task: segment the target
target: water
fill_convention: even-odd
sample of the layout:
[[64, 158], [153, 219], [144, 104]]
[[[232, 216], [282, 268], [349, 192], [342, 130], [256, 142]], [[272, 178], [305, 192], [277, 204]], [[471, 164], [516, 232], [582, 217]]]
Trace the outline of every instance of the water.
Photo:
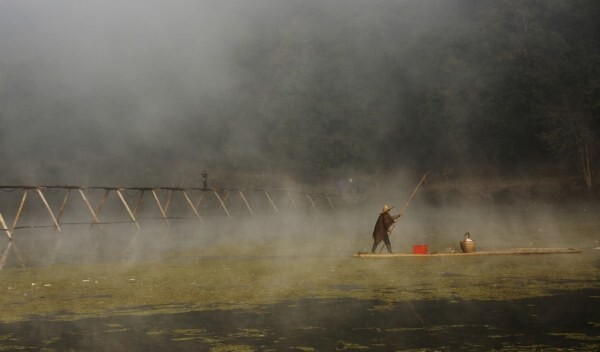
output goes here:
[[531, 246], [575, 247], [584, 249], [580, 254], [513, 256], [368, 259], [352, 258], [352, 253], [370, 248], [370, 217], [335, 218], [329, 223], [298, 223], [275, 231], [263, 222], [243, 224], [243, 231], [234, 231], [240, 224], [213, 227], [210, 234], [174, 231], [137, 234], [114, 231], [92, 246], [89, 232], [64, 233], [60, 246], [56, 237], [15, 238], [26, 264], [24, 269], [11, 258], [0, 272], [0, 300], [3, 310], [0, 320], [0, 351], [22, 349], [68, 350], [291, 351], [371, 350], [436, 351], [537, 351], [551, 350], [596, 351], [600, 346], [600, 252], [597, 241], [600, 224], [588, 205], [563, 208], [534, 207], [511, 213], [507, 208], [431, 209], [407, 215], [395, 229], [391, 239], [397, 251], [409, 252], [413, 243], [425, 239], [432, 250], [442, 250], [457, 245], [466, 229], [484, 250]]

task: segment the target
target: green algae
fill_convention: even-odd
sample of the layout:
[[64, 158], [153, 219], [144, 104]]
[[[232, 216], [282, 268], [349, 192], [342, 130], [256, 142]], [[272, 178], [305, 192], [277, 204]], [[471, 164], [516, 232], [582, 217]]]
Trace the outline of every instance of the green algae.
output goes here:
[[[332, 233], [324, 239], [319, 253], [304, 242], [323, 240], [316, 234], [309, 234], [309, 239], [301, 236], [266, 243], [244, 242], [219, 243], [209, 246], [191, 246], [131, 262], [118, 261], [107, 262], [61, 263], [43, 267], [19, 268], [4, 267], [0, 272], [0, 322], [24, 321], [37, 316], [45, 319], [70, 321], [86, 318], [218, 310], [238, 310], [261, 314], [266, 305], [308, 298], [318, 300], [346, 298], [375, 301], [374, 310], [389, 311], [399, 302], [426, 300], [443, 300], [456, 303], [467, 301], [506, 301], [553, 295], [557, 292], [600, 287], [600, 244], [595, 236], [600, 226], [596, 218], [586, 214], [553, 223], [556, 232], [568, 235], [568, 245], [582, 245], [583, 253], [518, 256], [441, 257], [368, 259], [351, 257], [354, 251], [369, 242], [369, 236]], [[521, 229], [534, 242], [541, 238], [547, 240], [545, 232], [536, 232], [533, 226]], [[406, 242], [394, 247], [406, 251]], [[555, 246], [565, 246], [565, 242], [557, 241]], [[106, 327], [118, 331], [120, 327]]]
[[450, 301], [469, 300], [512, 300], [549, 295], [556, 291], [599, 287], [598, 253], [591, 250], [578, 254], [482, 257], [395, 258], [375, 260], [348, 257], [288, 256], [276, 256], [262, 257], [263, 248], [256, 248], [255, 253], [245, 252], [243, 256], [230, 252], [218, 257], [207, 256], [207, 250], [190, 251], [153, 261], [124, 264], [117, 263], [57, 264], [49, 267], [18, 269], [5, 269], [0, 272], [0, 303], [4, 309], [0, 321], [15, 321], [27, 319], [33, 315], [45, 316], [64, 320], [111, 315], [169, 313], [221, 309], [240, 309], [260, 312], [261, 305], [302, 298], [351, 298], [381, 301], [377, 309], [385, 310], [402, 301], [445, 299]]

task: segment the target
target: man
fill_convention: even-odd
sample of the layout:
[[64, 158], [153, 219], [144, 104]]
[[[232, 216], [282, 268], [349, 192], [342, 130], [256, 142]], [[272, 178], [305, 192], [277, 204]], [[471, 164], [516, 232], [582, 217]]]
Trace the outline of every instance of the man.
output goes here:
[[373, 233], [373, 237], [374, 241], [372, 249], [372, 253], [375, 253], [376, 248], [381, 242], [383, 240], [387, 248], [388, 253], [392, 254], [391, 244], [389, 239], [389, 235], [391, 228], [397, 218], [398, 218], [402, 215], [400, 214], [393, 216], [389, 214], [390, 210], [394, 207], [387, 206], [389, 205], [384, 205], [383, 209], [379, 216], [375, 225]]

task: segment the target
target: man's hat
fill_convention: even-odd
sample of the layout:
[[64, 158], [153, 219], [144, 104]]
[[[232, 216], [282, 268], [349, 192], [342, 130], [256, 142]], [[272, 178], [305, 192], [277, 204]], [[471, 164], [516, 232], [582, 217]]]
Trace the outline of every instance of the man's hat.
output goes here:
[[392, 206], [384, 205], [382, 212], [379, 214], [382, 214], [392, 209], [393, 208], [395, 207]]

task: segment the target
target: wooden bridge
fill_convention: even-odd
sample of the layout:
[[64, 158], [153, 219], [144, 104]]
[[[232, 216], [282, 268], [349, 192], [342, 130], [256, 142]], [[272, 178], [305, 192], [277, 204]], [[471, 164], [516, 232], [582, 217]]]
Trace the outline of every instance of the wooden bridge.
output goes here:
[[[102, 231], [104, 225], [123, 223], [130, 223], [135, 231], [140, 231], [145, 219], [160, 219], [168, 226], [172, 220], [193, 220], [202, 223], [218, 216], [227, 218], [242, 217], [253, 217], [264, 213], [307, 212], [317, 213], [335, 210], [340, 206], [354, 201], [360, 195], [336, 194], [297, 191], [282, 189], [224, 189], [165, 187], [93, 187], [71, 186], [0, 186], [0, 230], [12, 241], [16, 231], [26, 229], [52, 228], [60, 233], [65, 226], [86, 225]], [[69, 212], [76, 213], [69, 221]], [[46, 223], [39, 224], [40, 219]], [[106, 210], [110, 205], [111, 211]]]
[[[16, 265], [26, 266], [27, 261], [18, 248], [24, 243], [30, 243], [37, 239], [28, 235], [43, 229], [62, 235], [48, 240], [55, 242], [52, 252], [56, 252], [63, 242], [62, 232], [73, 234], [65, 228], [83, 227], [89, 232], [100, 233], [99, 242], [94, 241], [93, 247], [103, 242], [106, 234], [122, 233], [124, 225], [126, 231], [131, 231], [130, 243], [134, 243], [137, 235], [147, 229], [151, 231], [162, 225], [169, 228], [176, 222], [195, 222], [199, 224], [219, 224], [223, 221], [234, 221], [239, 219], [256, 218], [259, 222], [263, 216], [296, 214], [317, 216], [339, 210], [350, 204], [357, 203], [366, 196], [354, 194], [332, 194], [285, 189], [256, 189], [161, 187], [95, 187], [73, 186], [0, 186], [0, 232], [5, 233], [5, 247], [0, 253], [0, 270], [5, 266], [10, 253], [14, 254]], [[24, 232], [16, 237], [20, 240], [15, 241], [15, 236], [20, 230]]]

